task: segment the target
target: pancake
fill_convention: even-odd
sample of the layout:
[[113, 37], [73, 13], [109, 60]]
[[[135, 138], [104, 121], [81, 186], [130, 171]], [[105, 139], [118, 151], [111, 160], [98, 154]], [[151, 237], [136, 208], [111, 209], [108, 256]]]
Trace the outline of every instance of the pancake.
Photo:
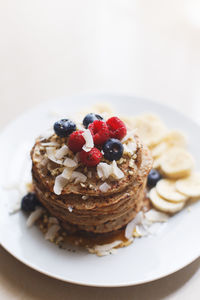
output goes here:
[[73, 210], [69, 212], [68, 206], [58, 205], [53, 202], [49, 197], [47, 199], [44, 193], [39, 188], [35, 186], [35, 191], [37, 196], [50, 213], [52, 215], [56, 217], [61, 221], [63, 226], [69, 230], [76, 231], [84, 230], [84, 231], [92, 233], [106, 233], [114, 231], [119, 229], [125, 226], [128, 222], [132, 220], [141, 209], [143, 205], [143, 201], [145, 198], [145, 191], [146, 181], [138, 190], [134, 197], [130, 196], [130, 200], [129, 205], [120, 206], [115, 213], [111, 208], [111, 211], [104, 214], [95, 215], [91, 209], [89, 215], [76, 214]]
[[[141, 157], [145, 155], [149, 157], [149, 151], [142, 143], [138, 135], [134, 134], [134, 138], [136, 145], [136, 154], [135, 152], [136, 159], [133, 160], [133, 157], [128, 156], [124, 156], [124, 162], [120, 164], [120, 168], [124, 174], [123, 178], [119, 180], [115, 180], [108, 178], [106, 181], [110, 188], [107, 192], [104, 193], [105, 196], [111, 194], [116, 193], [121, 191], [127, 187], [135, 181], [140, 181], [140, 176], [138, 176], [138, 172], [144, 159]], [[53, 175], [55, 170], [60, 170], [60, 174], [63, 169], [63, 166], [59, 165], [54, 162], [50, 161], [48, 162], [47, 166], [41, 166], [41, 162], [43, 162], [44, 158], [47, 158], [45, 147], [43, 146], [45, 143], [38, 140], [34, 146], [31, 152], [31, 156], [33, 163], [32, 171], [35, 175], [38, 180], [43, 182], [47, 190], [53, 192], [53, 189], [55, 181], [55, 176]], [[73, 194], [98, 196], [102, 196], [102, 191], [98, 188], [102, 185], [103, 181], [97, 176], [97, 172], [95, 167], [86, 168], [80, 164], [79, 167], [75, 170], [87, 176], [87, 181], [84, 185], [76, 184], [74, 182], [70, 182], [66, 185], [62, 191], [63, 195], [74, 193]], [[44, 142], [48, 143], [54, 142], [58, 143], [60, 148], [63, 144], [67, 144], [67, 139], [59, 139], [54, 135], [49, 139]], [[144, 173], [148, 172], [151, 162], [149, 159], [149, 166], [145, 162], [146, 169]], [[133, 161], [131, 168], [129, 167], [130, 161]], [[90, 172], [90, 178], [86, 175]], [[105, 160], [103, 160], [107, 163], [111, 163]]]
[[[98, 178], [96, 167], [85, 168], [83, 165], [79, 164], [76, 170], [87, 176], [87, 180], [83, 185], [70, 181], [67, 182], [60, 195], [55, 194], [54, 187], [56, 177], [61, 174], [64, 168], [62, 164], [55, 163], [48, 158], [45, 144], [57, 143], [56, 149], [61, 147], [67, 143], [67, 139], [59, 138], [54, 135], [45, 141], [37, 140], [31, 152], [32, 164], [32, 173], [34, 190], [39, 200], [42, 204], [49, 212], [53, 216], [59, 219], [64, 227], [70, 232], [79, 231], [96, 234], [103, 234], [112, 232], [124, 227], [128, 223], [132, 220], [141, 209], [145, 198], [145, 192], [147, 176], [152, 166], [152, 159], [149, 151], [147, 147], [143, 145], [138, 135], [134, 134], [134, 138], [136, 145], [136, 149], [134, 155], [123, 155], [123, 159], [122, 163], [117, 162], [118, 167], [124, 173], [124, 177], [119, 180], [111, 178], [103, 179]], [[111, 187], [108, 192], [102, 192], [99, 187], [105, 182]], [[68, 153], [68, 157], [74, 157], [73, 153]], [[105, 160], [103, 161], [109, 164], [111, 163]]]

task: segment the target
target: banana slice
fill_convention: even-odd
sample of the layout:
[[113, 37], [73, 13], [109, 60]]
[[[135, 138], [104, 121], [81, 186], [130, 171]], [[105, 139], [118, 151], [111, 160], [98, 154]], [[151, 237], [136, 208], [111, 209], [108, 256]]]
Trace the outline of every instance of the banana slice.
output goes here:
[[167, 129], [166, 127], [158, 117], [154, 115], [150, 114], [144, 114], [137, 117], [133, 118], [132, 119], [132, 126], [133, 128], [137, 128], [140, 135], [144, 142], [150, 147], [152, 147], [158, 144], [163, 138], [166, 135]]
[[176, 190], [176, 181], [173, 180], [163, 179], [159, 181], [156, 186], [156, 190], [159, 195], [168, 201], [177, 203], [179, 202], [183, 202], [187, 200], [188, 198], [187, 196], [182, 194]]
[[163, 140], [169, 147], [173, 147], [175, 146], [185, 148], [187, 144], [187, 139], [186, 137], [181, 131], [177, 130], [173, 130], [169, 131], [164, 137]]
[[200, 197], [200, 173], [192, 173], [189, 177], [179, 180], [176, 183], [176, 187], [177, 191], [178, 191], [184, 194], [189, 197], [195, 197], [193, 198]]
[[177, 203], [169, 202], [165, 200], [161, 197], [159, 195], [156, 190], [156, 188], [154, 188], [150, 190], [149, 197], [154, 207], [159, 210], [166, 213], [170, 213], [173, 214], [181, 210], [184, 206], [185, 202], [181, 202]]
[[153, 164], [153, 168], [159, 170], [160, 170], [161, 163], [162, 159], [162, 157], [156, 157], [158, 158], [154, 158]]
[[133, 117], [122, 115], [120, 115], [120, 118], [130, 129], [133, 128], [133, 120], [132, 122], [133, 118]]
[[114, 109], [113, 108], [109, 103], [104, 102], [100, 102], [98, 103], [97, 103], [92, 107], [93, 111], [102, 114], [100, 113], [104, 113], [113, 114], [114, 113]]
[[166, 177], [174, 179], [178, 179], [189, 175], [194, 165], [194, 160], [192, 156], [187, 151], [182, 148], [178, 147], [172, 147], [162, 156], [161, 167], [162, 172], [166, 175]]
[[166, 142], [162, 142], [160, 143], [154, 147], [152, 148], [151, 153], [154, 159], [155, 158], [156, 158], [160, 156], [165, 152], [167, 151], [168, 147], [167, 143]]

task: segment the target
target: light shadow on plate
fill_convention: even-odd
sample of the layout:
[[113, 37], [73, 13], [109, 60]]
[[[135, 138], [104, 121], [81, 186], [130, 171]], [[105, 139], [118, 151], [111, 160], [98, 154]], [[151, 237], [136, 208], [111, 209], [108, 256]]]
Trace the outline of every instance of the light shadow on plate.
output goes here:
[[[15, 259], [2, 248], [0, 248], [0, 278], [1, 280], [0, 287], [8, 291], [12, 291], [12, 295], [16, 295], [16, 299], [33, 299], [52, 300], [56, 298], [60, 300], [65, 299], [83, 299], [88, 300], [92, 299], [99, 300], [105, 299], [114, 300], [120, 299], [132, 300], [137, 299], [144, 300], [148, 299], [159, 300], [173, 293], [184, 285], [187, 281], [191, 279], [200, 267], [200, 258], [195, 261], [191, 264], [183, 269], [171, 275], [159, 280], [149, 283], [132, 287], [116, 288], [101, 288], [87, 287], [70, 284], [50, 278], [29, 268]], [[22, 298], [18, 298], [21, 294]]]

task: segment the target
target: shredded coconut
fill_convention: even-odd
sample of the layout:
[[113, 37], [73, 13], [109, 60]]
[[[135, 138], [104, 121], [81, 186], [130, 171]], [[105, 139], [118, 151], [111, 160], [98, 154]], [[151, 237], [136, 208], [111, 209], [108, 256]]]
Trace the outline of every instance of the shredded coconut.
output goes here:
[[103, 256], [107, 255], [111, 253], [113, 253], [114, 248], [115, 248], [121, 244], [123, 242], [119, 240], [115, 241], [111, 243], [102, 245], [97, 245], [92, 248], [90, 248], [88, 249], [90, 253], [93, 253], [98, 255], [99, 256]]
[[[154, 209], [151, 209], [151, 210], [145, 213], [141, 212], [139, 212], [136, 216], [131, 222], [127, 224], [125, 231], [125, 236], [128, 240], [129, 239], [133, 236], [135, 237], [139, 237], [146, 236], [150, 234], [155, 234], [160, 228], [159, 223], [164, 222], [166, 222], [169, 218], [169, 216]], [[154, 226], [154, 225], [158, 225], [159, 226]]]
[[102, 179], [103, 180], [107, 179], [108, 177], [112, 176], [116, 179], [120, 179], [124, 177], [124, 173], [121, 170], [117, 165], [116, 161], [113, 161], [111, 165], [110, 165], [106, 163], [99, 163], [97, 167], [97, 171], [98, 177]]
[[73, 180], [75, 179], [75, 183], [77, 183], [84, 182], [82, 183], [86, 182], [87, 178], [83, 173], [75, 171], [73, 171], [70, 179]]
[[88, 152], [94, 147], [94, 143], [92, 135], [89, 129], [88, 129], [84, 131], [82, 135], [84, 138], [86, 142], [82, 148], [84, 151]]
[[55, 224], [50, 227], [45, 235], [45, 239], [48, 240], [53, 241], [53, 240], [56, 236], [57, 232], [60, 230], [60, 226], [56, 224]]
[[74, 210], [73, 209], [71, 206], [68, 206], [68, 209], [70, 213]]
[[67, 183], [68, 181], [69, 180], [65, 178], [61, 175], [63, 174], [61, 174], [57, 176], [55, 180], [54, 187], [54, 193], [58, 195], [60, 195], [61, 194], [63, 189]]
[[75, 160], [68, 158], [66, 158], [63, 164], [65, 166], [70, 168], [74, 168], [78, 166], [77, 162]]
[[127, 153], [132, 155], [136, 152], [137, 148], [137, 146], [135, 142], [136, 141], [131, 141], [126, 144], [123, 144], [124, 150], [124, 154], [128, 154]]
[[136, 226], [137, 225], [141, 223], [141, 220], [143, 216], [143, 213], [141, 212], [139, 212], [133, 220], [127, 224], [125, 231], [125, 236], [128, 240], [129, 239], [133, 236], [133, 232]]
[[60, 159], [61, 159], [66, 155], [68, 154], [69, 150], [69, 148], [65, 145], [62, 146], [62, 147], [55, 152], [55, 158], [59, 160]]
[[71, 176], [73, 172], [73, 169], [71, 168], [65, 168], [62, 173], [62, 176], [67, 179], [70, 180]]
[[120, 179], [124, 177], [124, 174], [121, 170], [117, 165], [116, 161], [114, 160], [111, 165], [112, 169], [112, 171], [111, 175], [116, 179]]
[[26, 223], [28, 227], [31, 227], [40, 217], [43, 213], [44, 212], [43, 208], [39, 207], [37, 208], [36, 209], [36, 210], [31, 213], [28, 218]]
[[107, 179], [111, 174], [112, 173], [112, 169], [110, 165], [106, 163], [101, 162], [101, 164], [100, 162], [97, 166], [97, 171], [98, 177], [102, 179], [103, 180]]
[[112, 186], [108, 185], [105, 181], [103, 184], [99, 186], [99, 190], [104, 193], [108, 191], [111, 187]]
[[58, 164], [62, 164], [62, 160], [56, 159], [55, 155], [56, 153], [56, 149], [53, 147], [47, 147], [46, 150], [46, 152], [48, 159]]
[[40, 146], [47, 147], [57, 147], [60, 145], [56, 142], [45, 142], [47, 143], [44, 142], [40, 144], [42, 145]]

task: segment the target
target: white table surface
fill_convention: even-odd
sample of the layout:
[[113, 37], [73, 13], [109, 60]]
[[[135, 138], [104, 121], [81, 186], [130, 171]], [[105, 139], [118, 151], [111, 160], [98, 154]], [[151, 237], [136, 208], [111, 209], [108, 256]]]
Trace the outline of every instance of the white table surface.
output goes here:
[[[200, 122], [200, 4], [199, 0], [140, 0], [136, 1], [130, 0], [76, 0], [72, 1], [66, 0], [37, 0], [33, 1], [19, 0], [0, 0], [0, 129], [22, 112], [41, 101], [82, 92], [107, 92], [131, 94], [152, 99], [172, 106]], [[43, 299], [89, 299], [126, 299], [138, 300], [177, 299], [200, 299], [200, 258], [175, 274], [157, 281], [136, 287], [106, 289], [83, 287], [65, 283], [49, 278], [30, 269], [12, 257], [0, 247], [0, 299]]]

